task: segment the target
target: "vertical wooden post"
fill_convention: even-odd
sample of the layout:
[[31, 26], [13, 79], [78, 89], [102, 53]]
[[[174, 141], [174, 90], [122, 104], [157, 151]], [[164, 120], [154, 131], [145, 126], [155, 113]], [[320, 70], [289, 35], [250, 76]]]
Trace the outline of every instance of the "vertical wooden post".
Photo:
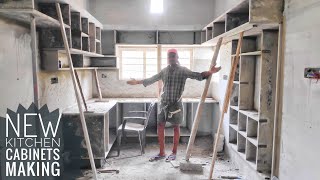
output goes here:
[[285, 37], [284, 33], [285, 31], [286, 25], [286, 21], [285, 17], [283, 17], [283, 22], [279, 25], [279, 29], [278, 50], [277, 72], [276, 91], [275, 109], [274, 120], [274, 128], [273, 143], [272, 164], [271, 173], [271, 177], [275, 176], [279, 176], [280, 151], [281, 133], [282, 110], [283, 100], [282, 102], [283, 93], [284, 69], [284, 65]]
[[[196, 135], [198, 127], [200, 122], [200, 118], [202, 111], [202, 107], [205, 101], [207, 95], [208, 89], [209, 91], [209, 86], [211, 82], [212, 75], [207, 78], [204, 90], [203, 91], [200, 102], [199, 102], [195, 117], [193, 124], [191, 133], [189, 141], [187, 148], [186, 155], [186, 160], [189, 161], [189, 160]], [[219, 52], [222, 42], [222, 38], [219, 38], [218, 42], [215, 49], [214, 55], [213, 55], [210, 67], [209, 71], [211, 68], [211, 67], [216, 65], [216, 62]]]
[[71, 75], [74, 89], [78, 107], [82, 126], [86, 144], [90, 161], [91, 166], [94, 180], [97, 180], [97, 173], [93, 155], [91, 145], [89, 136], [85, 119], [84, 113], [82, 108], [79, 94], [78, 89], [79, 88], [77, 83], [76, 80], [74, 69], [69, 46], [66, 33], [62, 15], [60, 5], [59, 3], [56, 3], [56, 7], [59, 20], [60, 24], [61, 31], [64, 43], [65, 51], [66, 49], [67, 57], [69, 62], [70, 70]]
[[244, 32], [241, 32], [240, 35], [237, 47], [236, 54], [236, 55], [233, 60], [231, 68], [227, 85], [227, 89], [225, 95], [223, 106], [223, 108], [219, 122], [217, 133], [217, 135], [214, 141], [214, 147], [213, 152], [212, 161], [210, 169], [209, 179], [212, 179], [213, 173], [217, 152], [217, 145], [219, 141], [220, 135], [220, 133], [222, 126], [224, 118], [224, 114], [227, 112], [229, 105], [230, 97], [232, 92], [232, 88], [234, 80], [235, 74], [237, 67], [238, 62], [239, 62], [241, 46], [242, 46], [242, 41]]
[[82, 99], [85, 107], [85, 110], [88, 111], [88, 110], [85, 98], [83, 92], [80, 81], [77, 71], [75, 69], [75, 74], [78, 85]]
[[99, 100], [102, 101], [102, 95], [99, 81], [98, 76], [97, 69], [94, 69], [94, 74], [96, 85], [97, 90], [98, 92]]
[[38, 76], [37, 78], [38, 70], [38, 61], [37, 59], [38, 55], [38, 51], [36, 35], [36, 20], [33, 16], [32, 18], [31, 25], [30, 24], [31, 34], [31, 39], [32, 57], [32, 64], [33, 76], [33, 80], [34, 98], [34, 102], [37, 107], [40, 108], [39, 105], [39, 100], [38, 83]]

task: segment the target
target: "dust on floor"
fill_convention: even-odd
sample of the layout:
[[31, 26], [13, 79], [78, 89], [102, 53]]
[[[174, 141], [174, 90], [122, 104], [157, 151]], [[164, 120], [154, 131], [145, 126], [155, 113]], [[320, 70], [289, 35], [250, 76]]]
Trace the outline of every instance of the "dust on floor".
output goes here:
[[[145, 150], [145, 154], [140, 155], [140, 147], [138, 143], [126, 143], [121, 146], [121, 152], [119, 157], [116, 157], [116, 149], [109, 154], [105, 167], [112, 168], [118, 168], [120, 172], [118, 174], [114, 173], [103, 173], [98, 174], [98, 179], [105, 180], [110, 179], [118, 180], [122, 179], [129, 180], [179, 180], [208, 179], [211, 161], [212, 147], [212, 139], [207, 137], [200, 138], [196, 138], [195, 146], [192, 152], [191, 162], [204, 164], [202, 173], [181, 172], [178, 168], [174, 168], [170, 162], [165, 162], [165, 159], [154, 162], [149, 162], [148, 160], [151, 156], [156, 155], [159, 151], [157, 143], [148, 143]], [[239, 168], [237, 167], [228, 159], [224, 157], [220, 157], [216, 163], [214, 173], [214, 179], [222, 179], [221, 176], [243, 177], [240, 179], [245, 179], [243, 175], [239, 172]], [[179, 144], [177, 156], [177, 164], [184, 161], [187, 144]], [[166, 152], [168, 156], [171, 153], [172, 143], [166, 143]], [[88, 170], [84, 178], [78, 178], [78, 180], [90, 179], [91, 174]]]

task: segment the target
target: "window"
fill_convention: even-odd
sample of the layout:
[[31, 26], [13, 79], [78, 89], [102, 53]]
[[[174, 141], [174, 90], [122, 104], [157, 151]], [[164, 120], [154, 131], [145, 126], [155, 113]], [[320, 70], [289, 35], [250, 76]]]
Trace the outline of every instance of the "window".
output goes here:
[[[158, 56], [156, 47], [143, 47], [135, 46], [137, 47], [129, 46], [119, 46], [118, 49], [119, 55], [119, 59], [120, 79], [127, 80], [132, 78], [139, 79], [143, 79], [148, 78], [158, 73]], [[176, 48], [179, 53], [179, 61], [181, 65], [186, 67], [190, 69], [193, 57], [193, 48]], [[160, 63], [161, 65], [161, 70], [167, 66], [167, 51], [170, 47], [163, 47], [161, 53], [162, 58]]]
[[163, 0], [151, 0], [150, 7], [150, 12], [155, 14], [159, 14], [163, 12]]
[[120, 72], [121, 70], [120, 77], [122, 79], [129, 79], [131, 78], [142, 79], [150, 77], [156, 73], [157, 71], [157, 53], [156, 48], [121, 48], [120, 51], [121, 57], [120, 61], [121, 63]]

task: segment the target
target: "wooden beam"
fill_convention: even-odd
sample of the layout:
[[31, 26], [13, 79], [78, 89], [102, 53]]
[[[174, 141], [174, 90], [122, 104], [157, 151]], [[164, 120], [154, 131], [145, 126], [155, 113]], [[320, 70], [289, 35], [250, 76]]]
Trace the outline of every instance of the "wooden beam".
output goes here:
[[30, 27], [31, 27], [31, 42], [32, 54], [32, 58], [33, 80], [34, 98], [34, 102], [37, 107], [40, 108], [39, 105], [39, 100], [38, 83], [38, 75], [37, 77], [38, 71], [38, 61], [37, 56], [38, 58], [38, 52], [36, 34], [36, 18], [33, 17]]
[[[199, 124], [202, 111], [202, 107], [205, 101], [209, 87], [211, 81], [212, 75], [207, 78], [204, 90], [203, 91], [200, 102], [199, 102], [195, 117], [195, 119], [193, 123], [192, 129], [189, 141], [187, 148], [186, 155], [186, 160], [189, 161], [189, 160], [196, 135]], [[219, 52], [222, 42], [222, 38], [221, 37], [218, 41], [216, 48], [215, 46], [215, 51], [213, 56], [209, 70], [214, 66], [216, 65], [216, 62]]]
[[285, 24], [286, 20], [284, 16], [283, 21], [279, 26], [278, 53], [277, 77], [276, 86], [276, 98], [275, 103], [276, 105], [274, 117], [274, 125], [273, 144], [272, 161], [271, 176], [275, 176], [279, 177], [280, 154], [280, 152], [281, 132], [282, 116], [283, 95], [284, 73], [284, 62], [285, 40], [285, 36], [284, 32], [286, 32], [285, 28], [286, 28]]
[[94, 74], [96, 85], [97, 90], [98, 92], [99, 100], [102, 101], [102, 95], [99, 81], [98, 76], [97, 69], [94, 69]]
[[88, 111], [88, 110], [85, 98], [83, 92], [80, 81], [77, 71], [78, 70], [74, 70], [76, 79], [77, 81], [80, 92], [83, 102], [84, 106], [85, 106], [85, 110]]
[[65, 46], [64, 46], [67, 53], [67, 57], [69, 62], [70, 70], [71, 75], [74, 89], [78, 107], [80, 116], [81, 124], [82, 124], [83, 132], [84, 135], [87, 148], [93, 175], [93, 179], [97, 180], [97, 173], [93, 155], [91, 145], [89, 136], [85, 119], [84, 112], [83, 112], [80, 99], [78, 89], [79, 88], [77, 82], [76, 84], [76, 79], [74, 69], [72, 60], [69, 46], [66, 33], [62, 15], [60, 5], [59, 3], [56, 3], [56, 7], [58, 14], [60, 24], [61, 28], [61, 31], [64, 43]]

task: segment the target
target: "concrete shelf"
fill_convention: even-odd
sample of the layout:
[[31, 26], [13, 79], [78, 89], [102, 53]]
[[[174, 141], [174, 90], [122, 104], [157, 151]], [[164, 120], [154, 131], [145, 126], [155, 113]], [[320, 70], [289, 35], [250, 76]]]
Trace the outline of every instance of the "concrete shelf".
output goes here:
[[[46, 28], [59, 28], [60, 26], [60, 24], [58, 20], [51, 17], [35, 9], [4, 9], [0, 8], [0, 16], [2, 16], [7, 17], [7, 18], [16, 20], [20, 22], [30, 24], [33, 18], [31, 17], [34, 17], [35, 18], [37, 27]], [[65, 24], [66, 29], [71, 27], [67, 24]]]
[[66, 0], [25, 0], [20, 2], [12, 1], [6, 1], [0, 2], [0, 15], [24, 23], [30, 24], [33, 19], [35, 19], [36, 25], [39, 29], [39, 41], [40, 53], [42, 54], [41, 65], [44, 70], [52, 71], [55, 70], [61, 70], [63, 66], [62, 66], [58, 55], [61, 53], [65, 53], [63, 40], [58, 19], [58, 15], [56, 7], [56, 3], [60, 4], [63, 22], [64, 24], [70, 49], [75, 66], [82, 68], [84, 67], [84, 57], [103, 57], [101, 45], [101, 34], [102, 24], [88, 12], [82, 8], [78, 8], [76, 3], [73, 3]]
[[[272, 150], [273, 142], [272, 142], [274, 110], [274, 97], [272, 89], [275, 87], [277, 54], [278, 54], [278, 31], [273, 29], [271, 30], [263, 30], [259, 33], [253, 36], [244, 37], [241, 52], [240, 59], [236, 73], [234, 85], [230, 101], [229, 124], [230, 126], [229, 131], [229, 138], [234, 139], [234, 132], [237, 132], [237, 141], [236, 151], [256, 170], [265, 174], [269, 174], [271, 170], [272, 158]], [[235, 54], [238, 42], [235, 38], [231, 43], [231, 54]], [[229, 144], [233, 146], [234, 142]], [[245, 24], [239, 26], [245, 26]]]
[[236, 125], [230, 124], [229, 126], [236, 131], [238, 131], [238, 126]]
[[229, 123], [232, 124], [236, 125], [238, 122], [238, 111], [234, 109], [230, 108], [229, 114], [230, 112], [230, 118]]
[[[205, 45], [210, 45], [214, 46], [217, 42], [220, 37], [224, 37], [223, 42], [228, 42], [238, 38], [236, 37], [240, 32], [245, 31], [244, 36], [250, 36], [259, 34], [265, 29], [277, 29], [278, 24], [281, 20], [282, 14], [282, 9], [281, 9], [283, 2], [281, 1], [275, 2], [271, 2], [267, 0], [240, 0], [235, 6], [228, 10], [208, 24], [202, 29], [207, 33], [202, 33], [202, 38], [200, 39], [206, 39], [206, 42], [201, 43]], [[273, 14], [267, 13], [271, 8], [274, 13]], [[259, 4], [263, 3], [263, 6], [259, 5]]]

